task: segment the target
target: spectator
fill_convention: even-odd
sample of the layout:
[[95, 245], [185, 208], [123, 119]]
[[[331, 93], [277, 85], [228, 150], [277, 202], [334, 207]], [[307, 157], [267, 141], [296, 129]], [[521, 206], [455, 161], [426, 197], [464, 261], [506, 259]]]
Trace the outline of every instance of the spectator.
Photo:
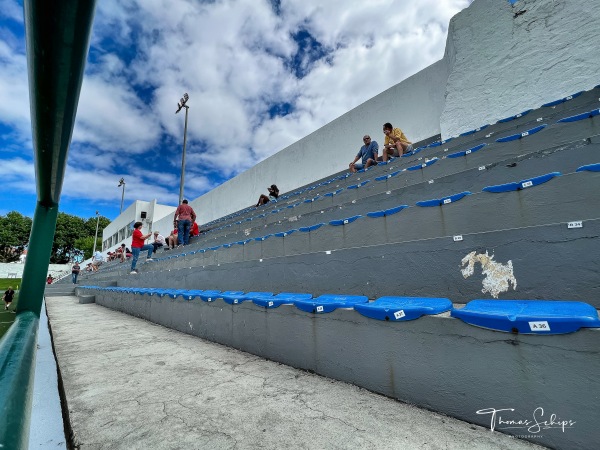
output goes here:
[[53, 280], [53, 278], [51, 274], [49, 274], [47, 278], [47, 283], [48, 285], [52, 284]]
[[168, 236], [166, 240], [168, 248], [166, 249], [172, 249], [176, 247], [177, 246], [178, 238], [178, 231], [177, 226], [176, 224], [174, 230], [172, 230], [171, 234]]
[[101, 252], [97, 250], [95, 254], [93, 255], [92, 260], [92, 271], [96, 272], [98, 269], [100, 265], [102, 265], [104, 258]]
[[[376, 141], [372, 141], [369, 135], [365, 135], [363, 138], [364, 145], [360, 149], [354, 160], [349, 164], [350, 171], [353, 173], [357, 172], [357, 170], [365, 169], [373, 165], [377, 165], [378, 149], [378, 144]], [[362, 163], [356, 164], [360, 157], [362, 159]]]
[[122, 245], [118, 248], [117, 249], [115, 253], [117, 258], [120, 260], [120, 263], [124, 262], [125, 258], [125, 244], [120, 244]]
[[194, 221], [192, 228], [190, 232], [190, 236], [193, 237], [197, 236], [200, 234], [198, 224]]
[[85, 268], [86, 272], [91, 272], [93, 271], [92, 266], [92, 264], [90, 263], [88, 263]]
[[193, 208], [188, 205], [188, 201], [184, 199], [181, 205], [179, 205], [175, 212], [174, 221], [174, 225], [178, 220], [178, 241], [179, 245], [187, 245], [189, 242], [190, 229], [192, 225], [196, 218], [196, 214], [193, 209]]
[[412, 144], [403, 133], [401, 129], [395, 128], [389, 123], [385, 123], [383, 126], [383, 130], [385, 137], [385, 141], [383, 151], [382, 160], [387, 162], [389, 155], [397, 157], [409, 152], [412, 151]]
[[279, 196], [279, 191], [278, 187], [274, 184], [272, 184], [268, 189], [269, 194], [268, 198], [265, 194], [261, 194], [257, 203], [256, 206], [257, 207], [265, 204], [272, 200], [276, 200]]
[[154, 234], [154, 243], [153, 241], [152, 245], [154, 248], [153, 253], [157, 253], [156, 252], [157, 249], [163, 247], [166, 243], [164, 236], [161, 235], [158, 231], [154, 231], [153, 236]]
[[133, 256], [132, 261], [131, 270], [130, 274], [137, 274], [136, 264], [139, 257], [141, 251], [148, 250], [146, 261], [152, 261], [152, 253], [154, 248], [153, 245], [145, 244], [145, 240], [149, 238], [153, 233], [149, 233], [145, 235], [142, 234], [141, 229], [143, 225], [142, 222], [135, 222], [134, 227], [132, 238], [132, 252]]
[[75, 262], [72, 267], [72, 280], [73, 284], [76, 284], [77, 283], [77, 279], [81, 269], [78, 263], [79, 262]]
[[8, 310], [13, 300], [14, 294], [15, 293], [11, 286], [8, 286], [8, 288], [5, 292], [3, 296], [3, 300], [5, 303], [5, 310]]

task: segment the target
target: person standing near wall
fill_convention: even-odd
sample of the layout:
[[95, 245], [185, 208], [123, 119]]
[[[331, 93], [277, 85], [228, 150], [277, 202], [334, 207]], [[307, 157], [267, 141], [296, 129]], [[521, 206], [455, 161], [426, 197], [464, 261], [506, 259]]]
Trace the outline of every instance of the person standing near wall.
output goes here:
[[142, 234], [141, 229], [143, 225], [142, 222], [135, 222], [134, 227], [132, 238], [132, 261], [131, 270], [130, 274], [137, 274], [136, 264], [139, 257], [141, 251], [146, 250], [148, 251], [146, 261], [152, 261], [152, 253], [154, 249], [153, 245], [149, 244], [145, 244], [145, 240], [149, 238], [153, 233], [149, 233], [145, 235]]
[[187, 245], [189, 242], [190, 229], [192, 225], [196, 218], [196, 214], [191, 206], [188, 205], [188, 200], [184, 199], [181, 205], [179, 205], [175, 212], [174, 220], [174, 224], [178, 223], [178, 241], [179, 245]]
[[75, 262], [72, 267], [72, 280], [73, 284], [76, 284], [77, 282], [77, 278], [80, 272], [80, 267], [78, 263], [79, 262]]

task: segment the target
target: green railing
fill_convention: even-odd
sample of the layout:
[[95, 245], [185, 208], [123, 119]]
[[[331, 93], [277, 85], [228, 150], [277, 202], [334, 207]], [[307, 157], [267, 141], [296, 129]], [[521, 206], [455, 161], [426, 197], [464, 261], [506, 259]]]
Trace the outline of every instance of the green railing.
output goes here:
[[45, 286], [45, 282], [56, 224], [59, 202], [88, 49], [96, 0], [24, 0], [24, 9], [32, 127], [37, 194], [37, 201], [19, 298], [16, 320], [0, 342], [0, 448], [15, 449], [27, 448], [32, 400], [35, 354], [38, 327]]

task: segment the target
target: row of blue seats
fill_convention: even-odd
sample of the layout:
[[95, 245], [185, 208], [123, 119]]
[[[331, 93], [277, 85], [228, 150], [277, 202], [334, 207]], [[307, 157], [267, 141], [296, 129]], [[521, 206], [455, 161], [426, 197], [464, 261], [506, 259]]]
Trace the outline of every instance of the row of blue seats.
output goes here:
[[454, 308], [452, 302], [446, 298], [406, 297], [386, 296], [369, 303], [367, 296], [325, 294], [314, 298], [310, 293], [290, 293], [254, 292], [207, 290], [197, 290], [121, 287], [83, 286], [79, 289], [175, 298], [180, 297], [188, 302], [198, 298], [208, 303], [220, 299], [229, 304], [234, 305], [249, 301], [260, 307], [275, 308], [285, 304], [293, 305], [303, 311], [316, 314], [330, 313], [339, 308], [353, 309], [365, 317], [387, 321], [405, 321], [414, 320], [426, 315], [436, 315], [450, 311], [451, 316], [460, 319], [469, 324], [498, 331], [528, 334], [563, 334], [577, 331], [581, 328], [600, 328], [600, 321], [595, 307], [583, 302], [565, 301], [517, 300], [472, 300], [461, 308]]
[[[416, 148], [413, 152], [403, 155], [405, 157], [411, 156], [426, 148], [431, 148], [443, 145], [458, 137], [468, 136], [474, 134], [487, 128], [489, 123], [447, 139], [433, 142], [427, 145]], [[240, 216], [256, 208], [257, 207], [249, 207], [245, 209], [228, 215], [205, 224], [204, 226], [208, 226]], [[586, 91], [580, 91], [557, 100], [543, 104], [542, 107], [553, 107], [571, 100], [581, 95]], [[591, 117], [599, 114], [597, 109], [593, 111], [584, 113], [560, 119], [558, 122], [569, 122]], [[522, 117], [530, 113], [534, 109], [529, 109], [517, 114], [499, 120], [495, 123], [505, 123]], [[281, 197], [281, 199], [286, 199], [296, 195], [300, 195], [305, 190], [299, 190]], [[310, 187], [314, 189], [324, 183]], [[592, 89], [600, 88], [599, 84]], [[329, 182], [334, 181], [329, 179]]]
[[[313, 202], [321, 198], [337, 195], [345, 189], [357, 189], [371, 182], [371, 180], [364, 180], [359, 183], [342, 188], [280, 208], [276, 208], [270, 211], [254, 216], [247, 217], [243, 220], [210, 230], [211, 231], [218, 231], [245, 222], [265, 217], [268, 214], [275, 214], [280, 212], [287, 208], [293, 208], [303, 203], [308, 203]], [[434, 157], [426, 162], [386, 174], [375, 178], [376, 181], [383, 181], [407, 171], [411, 171], [422, 170], [438, 162], [440, 158]], [[503, 143], [525, 138], [541, 131], [547, 127], [547, 123], [521, 132], [496, 139], [496, 143]], [[311, 191], [315, 189], [352, 176], [349, 172], [305, 189], [296, 191], [280, 198], [280, 200], [284, 200]], [[562, 118], [556, 123], [564, 123], [573, 122], [590, 118], [600, 115], [600, 108], [573, 116]], [[441, 159], [465, 157], [482, 149], [488, 145], [487, 143], [482, 143], [471, 148], [446, 155]], [[401, 157], [411, 156], [421, 151], [424, 147], [416, 149]], [[236, 213], [240, 215], [255, 208], [248, 208], [242, 212]], [[358, 172], [364, 172], [364, 169]], [[272, 203], [276, 204], [277, 200]]]
[[[297, 232], [309, 232], [314, 231], [325, 225], [334, 226], [340, 226], [349, 224], [365, 216], [361, 215], [353, 216], [329, 221], [328, 223], [317, 223], [312, 225], [257, 237], [200, 249], [193, 251], [156, 258], [152, 261], [157, 262], [177, 258], [182, 256], [198, 254], [217, 250], [220, 248], [229, 248], [235, 245], [245, 245], [252, 241], [264, 241], [272, 237], [285, 237]], [[546, 174], [516, 182], [514, 182], [484, 187], [481, 192], [498, 193], [517, 191], [540, 185], [562, 175], [559, 171]], [[443, 206], [458, 201], [473, 193], [466, 191], [437, 199], [433, 199], [416, 202], [416, 206], [423, 207], [430, 207]], [[365, 217], [374, 218], [379, 218], [393, 215], [411, 207], [408, 205], [400, 205], [386, 210], [368, 212]], [[600, 163], [580, 166], [575, 173], [588, 172], [600, 172]]]

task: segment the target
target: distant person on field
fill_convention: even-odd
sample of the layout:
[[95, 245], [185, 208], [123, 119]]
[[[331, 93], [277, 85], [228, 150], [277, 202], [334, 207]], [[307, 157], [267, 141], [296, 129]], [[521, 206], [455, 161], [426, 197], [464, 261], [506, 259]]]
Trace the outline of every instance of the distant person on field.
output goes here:
[[[376, 141], [372, 141], [369, 135], [365, 135], [363, 138], [364, 145], [360, 149], [354, 160], [349, 164], [350, 171], [353, 173], [357, 172], [358, 170], [365, 169], [373, 165], [377, 165], [378, 149], [378, 144]], [[355, 163], [362, 157], [362, 162], [358, 164]]]
[[139, 257], [141, 251], [148, 250], [146, 261], [152, 261], [152, 253], [154, 249], [153, 245], [149, 244], [145, 244], [145, 240], [149, 238], [153, 233], [149, 233], [144, 236], [141, 231], [143, 224], [142, 222], [135, 222], [134, 227], [132, 238], [132, 253], [133, 255], [131, 269], [131, 274], [137, 274], [136, 264]]
[[13, 300], [14, 294], [15, 293], [11, 286], [8, 286], [8, 288], [5, 292], [2, 299], [5, 303], [5, 310], [8, 310]]
[[77, 283], [77, 279], [81, 269], [77, 261], [72, 266], [72, 280], [73, 284], [76, 284]]
[[157, 253], [156, 252], [157, 249], [163, 247], [166, 243], [164, 236], [161, 235], [158, 231], [154, 231], [153, 236], [154, 234], [154, 243], [153, 241], [152, 245], [154, 248], [153, 253]]
[[97, 250], [94, 254], [92, 258], [92, 271], [97, 271], [100, 265], [102, 265], [104, 258], [101, 252]]
[[409, 141], [400, 128], [393, 128], [392, 123], [385, 123], [383, 126], [383, 132], [385, 136], [385, 141], [383, 151], [382, 160], [387, 161], [389, 156], [398, 157], [413, 150], [411, 141]]
[[279, 191], [278, 187], [274, 184], [272, 184], [268, 189], [269, 195], [267, 196], [263, 194], [261, 194], [257, 203], [256, 206], [257, 207], [265, 204], [272, 200], [276, 200], [279, 196]]
[[187, 245], [189, 241], [190, 230], [192, 225], [196, 218], [196, 214], [191, 206], [188, 205], [188, 200], [183, 199], [181, 206], [180, 204], [175, 212], [174, 219], [174, 225], [178, 220], [178, 241], [179, 245]]

